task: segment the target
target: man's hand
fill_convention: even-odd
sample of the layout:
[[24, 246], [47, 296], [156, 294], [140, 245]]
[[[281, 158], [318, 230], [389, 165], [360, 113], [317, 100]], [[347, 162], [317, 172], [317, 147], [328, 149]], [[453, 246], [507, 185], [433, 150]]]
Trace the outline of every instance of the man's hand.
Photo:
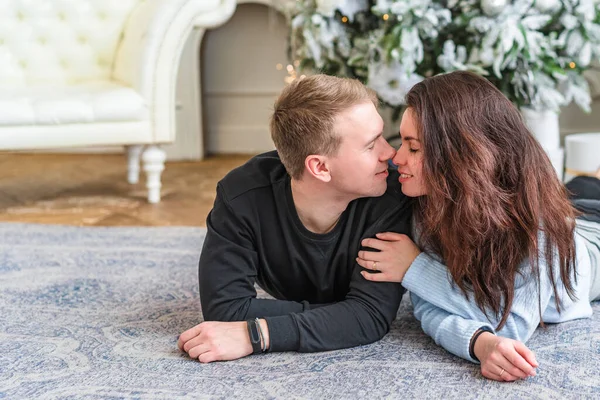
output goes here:
[[490, 379], [498, 381], [513, 381], [520, 378], [524, 379], [530, 376], [536, 376], [535, 370], [538, 366], [534, 353], [530, 350], [522, 343], [518, 341], [506, 338], [500, 337], [488, 332], [484, 332], [477, 339], [474, 346], [474, 350], [476, 357], [481, 361], [481, 371], [483, 376]]
[[369, 251], [359, 251], [357, 261], [358, 264], [364, 268], [374, 271], [379, 271], [379, 273], [369, 273], [365, 271], [361, 272], [364, 278], [368, 280], [374, 281], [395, 282], [400, 283], [412, 263], [421, 252], [415, 244], [407, 235], [389, 232], [375, 234], [377, 239], [370, 238], [365, 239], [361, 242], [362, 246], [380, 250], [379, 252]]
[[246, 356], [252, 353], [252, 347], [247, 329], [247, 324], [245, 321], [239, 322], [204, 322], [184, 332], [180, 336], [177, 344], [180, 350], [184, 351], [193, 359], [198, 359], [200, 362], [205, 363], [216, 361], [226, 361], [238, 359]]

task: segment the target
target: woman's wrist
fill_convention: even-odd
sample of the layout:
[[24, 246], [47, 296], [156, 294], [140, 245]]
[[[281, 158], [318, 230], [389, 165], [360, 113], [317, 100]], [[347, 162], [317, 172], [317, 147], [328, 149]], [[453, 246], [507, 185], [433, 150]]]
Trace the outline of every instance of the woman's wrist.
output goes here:
[[473, 344], [473, 351], [475, 359], [481, 362], [485, 354], [487, 345], [492, 341], [496, 341], [496, 336], [494, 333], [487, 331], [483, 331], [475, 340]]
[[[419, 257], [422, 253], [421, 249], [417, 249], [417, 250], [414, 254], [414, 256], [408, 265], [408, 267], [404, 269], [400, 269], [400, 268], [397, 270], [401, 271], [401, 276], [399, 276], [399, 282], [402, 283], [408, 272], [413, 266]], [[418, 267], [416, 267], [417, 269], [418, 271]]]
[[482, 337], [491, 337], [495, 336], [491, 329], [487, 327], [481, 327], [474, 333], [471, 339], [469, 347], [469, 353], [472, 358], [477, 361], [480, 361], [480, 356], [482, 353], [481, 351], [485, 340], [478, 340]]

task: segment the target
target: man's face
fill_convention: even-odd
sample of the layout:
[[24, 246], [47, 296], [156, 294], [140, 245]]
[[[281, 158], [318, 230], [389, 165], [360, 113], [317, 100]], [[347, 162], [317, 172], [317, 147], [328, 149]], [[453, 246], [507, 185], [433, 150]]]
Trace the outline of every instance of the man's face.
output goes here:
[[341, 196], [347, 196], [352, 199], [363, 197], [374, 197], [383, 195], [387, 187], [386, 179], [388, 175], [388, 160], [394, 156], [395, 151], [382, 136], [383, 126], [383, 121], [372, 102], [366, 102], [354, 106], [343, 112], [336, 118], [335, 133], [342, 138], [339, 150], [336, 156], [329, 158], [329, 164], [331, 176], [331, 183], [339, 191]]

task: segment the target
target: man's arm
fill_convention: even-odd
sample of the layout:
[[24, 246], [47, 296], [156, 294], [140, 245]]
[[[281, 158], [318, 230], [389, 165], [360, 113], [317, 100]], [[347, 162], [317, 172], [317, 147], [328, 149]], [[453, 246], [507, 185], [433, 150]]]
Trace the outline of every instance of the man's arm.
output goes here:
[[362, 268], [355, 263], [353, 275], [351, 280], [349, 293], [343, 301], [316, 309], [282, 316], [265, 318], [270, 331], [270, 343], [272, 351], [292, 351], [309, 352], [324, 351], [357, 346], [371, 343], [380, 339], [387, 333], [395, 317], [404, 291], [400, 285], [395, 283], [377, 283], [364, 280], [360, 274]]
[[[209, 227], [200, 262], [200, 283], [202, 307], [206, 320], [240, 321], [256, 317], [266, 319], [261, 321], [267, 327], [271, 351], [323, 351], [356, 346], [373, 342], [382, 338], [388, 331], [395, 317], [404, 290], [400, 284], [390, 283], [375, 283], [364, 280], [360, 274], [362, 268], [355, 262], [348, 295], [343, 301], [329, 305], [311, 305], [288, 301], [256, 299], [254, 284], [258, 269], [258, 256], [254, 249], [252, 231], [243, 227], [249, 225], [243, 221], [220, 199], [219, 189], [215, 206], [207, 221]], [[408, 229], [409, 203], [399, 207], [393, 207], [373, 225], [371, 235], [382, 230]], [[185, 332], [180, 338], [180, 348], [191, 354], [189, 349], [204, 348], [197, 343], [204, 343], [211, 338], [199, 339], [201, 331], [194, 328]], [[235, 331], [239, 333], [239, 342], [242, 347], [248, 339], [240, 324], [232, 322]], [[216, 330], [222, 331], [228, 329], [226, 325], [210, 325], [210, 337], [216, 338], [220, 335]], [[240, 350], [232, 347], [230, 352], [206, 360], [229, 359]]]
[[[207, 219], [207, 231], [199, 263], [199, 280], [201, 305], [205, 321], [187, 330], [180, 335], [177, 344], [180, 350], [185, 351], [192, 358], [204, 362], [232, 360], [251, 354], [252, 348], [245, 320], [260, 317], [281, 315], [303, 311], [311, 306], [307, 302], [301, 303], [290, 301], [267, 299], [257, 299], [254, 285], [258, 271], [258, 259], [252, 231], [248, 226], [228, 205], [221, 187], [218, 185], [215, 203]], [[263, 341], [269, 345], [270, 331], [263, 318], [260, 323], [264, 333]], [[322, 305], [315, 304], [311, 307], [318, 307]]]
[[[270, 351], [295, 351], [308, 352], [332, 350], [371, 343], [382, 338], [389, 330], [391, 324], [395, 317], [403, 292], [402, 286], [394, 283], [374, 283], [363, 280], [360, 274], [360, 268], [356, 265], [349, 294], [344, 301], [303, 312], [259, 319], [265, 342]], [[233, 360], [251, 354], [252, 350], [246, 329], [246, 322], [205, 322], [183, 333], [178, 342], [179, 348], [202, 362]]]
[[[230, 321], [241, 321], [251, 318], [265, 318], [268, 326], [271, 351], [323, 351], [356, 346], [376, 341], [385, 335], [395, 317], [404, 290], [400, 284], [390, 283], [375, 283], [364, 280], [360, 274], [362, 268], [355, 263], [349, 291], [344, 301], [329, 305], [312, 307], [307, 303], [279, 300], [257, 299], [254, 284], [258, 268], [258, 255], [254, 249], [252, 234], [246, 225], [226, 203], [218, 190], [215, 206], [207, 219], [208, 230], [200, 260], [199, 274], [201, 302], [205, 320]], [[398, 208], [390, 211], [381, 220], [378, 230], [385, 229], [393, 230], [407, 219]]]
[[201, 305], [205, 321], [242, 321], [250, 318], [282, 315], [293, 313], [302, 312], [311, 306], [306, 302], [301, 303], [292, 301], [267, 299], [257, 299], [254, 285], [258, 271], [258, 257], [255, 247], [253, 234], [246, 224], [230, 207], [224, 198], [221, 188], [217, 186], [217, 197], [213, 208], [207, 217], [207, 233], [202, 250], [199, 263], [199, 280]]

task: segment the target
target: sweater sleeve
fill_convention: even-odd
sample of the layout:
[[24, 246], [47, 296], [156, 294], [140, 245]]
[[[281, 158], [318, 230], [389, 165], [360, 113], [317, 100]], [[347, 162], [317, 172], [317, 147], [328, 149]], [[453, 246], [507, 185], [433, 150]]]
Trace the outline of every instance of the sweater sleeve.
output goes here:
[[355, 264], [349, 292], [343, 301], [300, 313], [296, 313], [283, 316], [266, 318], [270, 333], [272, 351], [290, 351], [311, 352], [332, 350], [357, 346], [371, 343], [380, 339], [388, 332], [397, 312], [404, 291], [400, 284], [371, 282], [364, 279], [360, 273], [362, 269], [359, 265]]
[[422, 299], [413, 293], [410, 293], [415, 318], [421, 322], [421, 326], [424, 332], [434, 340], [436, 344], [442, 347], [451, 353], [467, 360], [477, 363], [478, 361], [472, 358], [469, 352], [470, 340], [477, 330], [484, 328], [494, 333], [493, 327], [487, 322], [481, 322], [470, 319], [465, 319], [458, 315], [452, 314]]
[[[423, 252], [415, 260], [407, 272], [402, 283], [405, 288], [411, 292], [411, 299], [415, 305], [415, 316], [420, 320], [424, 331], [447, 350], [468, 360], [473, 361], [468, 354], [468, 347], [472, 334], [479, 328], [485, 326], [495, 329], [500, 319], [493, 315], [486, 315], [472, 299], [468, 299], [452, 280], [447, 268], [437, 259]], [[540, 321], [540, 309], [544, 310], [550, 301], [553, 291], [547, 273], [546, 263], [541, 258], [539, 263], [541, 283], [538, 291], [537, 280], [529, 272], [529, 263], [523, 263], [521, 267], [522, 274], [518, 275], [515, 282], [515, 295], [510, 313], [505, 325], [495, 334], [524, 342], [530, 338]]]
[[230, 208], [224, 199], [222, 191], [217, 186], [217, 197], [213, 208], [207, 217], [207, 231], [199, 262], [199, 279], [201, 306], [205, 320], [230, 321], [239, 321], [251, 318], [282, 315], [297, 312], [301, 312], [309, 308], [308, 303], [269, 299], [256, 299], [257, 294], [254, 286], [257, 274], [258, 258], [252, 238], [252, 234]]

